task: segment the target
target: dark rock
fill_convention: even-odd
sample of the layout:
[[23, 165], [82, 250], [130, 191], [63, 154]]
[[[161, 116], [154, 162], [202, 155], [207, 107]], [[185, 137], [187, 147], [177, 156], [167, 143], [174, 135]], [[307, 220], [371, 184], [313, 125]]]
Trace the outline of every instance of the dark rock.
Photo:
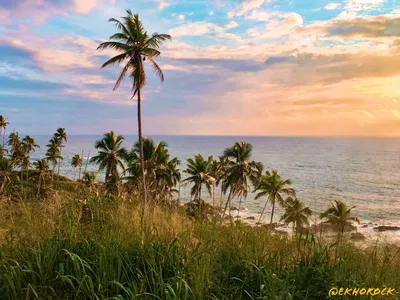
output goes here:
[[255, 220], [255, 217], [254, 216], [250, 216], [245, 218], [248, 220]]
[[356, 232], [358, 233], [352, 233], [350, 239], [354, 241], [364, 240], [366, 238], [362, 233]]
[[400, 230], [400, 227], [396, 226], [388, 226], [382, 225], [384, 226], [378, 226], [373, 228], [373, 229], [381, 232], [386, 231], [395, 231]]

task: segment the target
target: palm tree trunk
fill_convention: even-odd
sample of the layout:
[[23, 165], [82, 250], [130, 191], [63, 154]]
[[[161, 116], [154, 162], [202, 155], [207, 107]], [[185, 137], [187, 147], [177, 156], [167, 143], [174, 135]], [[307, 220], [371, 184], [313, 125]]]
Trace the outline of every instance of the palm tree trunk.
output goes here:
[[223, 196], [223, 187], [221, 183], [221, 193], [220, 206], [220, 210], [222, 210]]
[[228, 198], [224, 209], [223, 218], [225, 216], [227, 208], [230, 203], [230, 201], [232, 190], [230, 190], [230, 192], [228, 196]]
[[213, 184], [213, 189], [212, 198], [213, 208], [215, 208], [215, 190], [216, 186], [214, 182]]
[[242, 196], [240, 196], [239, 205], [238, 212], [237, 216], [240, 216], [240, 212], [242, 199]]
[[75, 166], [74, 178], [74, 182], [76, 178], [77, 169]]
[[80, 159], [79, 170], [78, 180], [80, 180], [81, 176], [82, 165], [83, 161], [83, 149], [81, 155]]
[[275, 205], [276, 200], [274, 196], [274, 199], [272, 207], [271, 217], [270, 221], [270, 225], [272, 225], [273, 217], [274, 213]]
[[85, 166], [84, 173], [86, 173], [87, 168], [90, 156], [91, 148], [88, 153], [87, 161], [86, 162]]
[[3, 133], [3, 149], [5, 144], [6, 128], [4, 126]]
[[268, 203], [268, 199], [267, 199], [263, 209], [260, 216], [258, 223], [261, 223], [261, 220], [264, 213], [267, 205]]
[[144, 156], [143, 141], [142, 132], [141, 105], [141, 92], [139, 87], [137, 95], [138, 95], [138, 106], [137, 110], [138, 124], [138, 134], [140, 149], [140, 159], [142, 175], [143, 193], [144, 198], [143, 199], [141, 223], [142, 230], [144, 230], [144, 223], [145, 217], [144, 219], [145, 210], [147, 202], [147, 192], [145, 174]]

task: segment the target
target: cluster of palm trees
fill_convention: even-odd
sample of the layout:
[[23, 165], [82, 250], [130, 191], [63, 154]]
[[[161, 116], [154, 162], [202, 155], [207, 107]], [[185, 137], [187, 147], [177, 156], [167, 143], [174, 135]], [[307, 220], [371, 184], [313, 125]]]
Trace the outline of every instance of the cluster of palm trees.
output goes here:
[[[129, 152], [123, 145], [124, 137], [111, 131], [105, 134], [102, 139], [95, 142], [95, 147], [98, 151], [97, 155], [93, 156], [90, 161], [99, 165], [99, 170], [105, 173], [104, 183], [108, 192], [121, 192], [123, 187], [130, 193], [143, 196], [142, 178], [143, 174], [141, 170], [141, 160], [140, 156], [141, 146], [139, 142], [135, 143]], [[155, 201], [161, 201], [172, 198], [172, 193], [176, 192], [175, 188], [181, 178], [178, 166], [180, 162], [177, 158], [171, 158], [168, 149], [168, 144], [162, 141], [156, 144], [152, 139], [145, 137], [142, 142], [143, 150], [144, 170], [147, 194]]]

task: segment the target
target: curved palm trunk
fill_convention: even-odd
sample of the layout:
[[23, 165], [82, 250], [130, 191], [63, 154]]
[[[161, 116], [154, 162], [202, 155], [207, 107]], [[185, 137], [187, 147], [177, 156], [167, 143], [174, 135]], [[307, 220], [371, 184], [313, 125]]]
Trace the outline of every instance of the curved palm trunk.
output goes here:
[[[231, 195], [232, 191], [230, 188], [230, 190], [226, 204], [224, 210], [223, 217], [225, 216], [228, 205], [230, 206], [231, 199]], [[229, 210], [229, 216], [230, 214], [230, 208]]]
[[264, 214], [266, 207], [268, 203], [268, 198], [261, 213], [258, 223], [261, 223], [261, 220]]
[[145, 209], [147, 202], [147, 192], [145, 175], [144, 162], [144, 153], [143, 144], [142, 129], [141, 108], [141, 92], [139, 88], [138, 91], [138, 107], [137, 111], [138, 121], [138, 134], [140, 149], [140, 159], [142, 176], [143, 192], [143, 197], [144, 195], [142, 208], [141, 225], [143, 231], [144, 229], [144, 220]]

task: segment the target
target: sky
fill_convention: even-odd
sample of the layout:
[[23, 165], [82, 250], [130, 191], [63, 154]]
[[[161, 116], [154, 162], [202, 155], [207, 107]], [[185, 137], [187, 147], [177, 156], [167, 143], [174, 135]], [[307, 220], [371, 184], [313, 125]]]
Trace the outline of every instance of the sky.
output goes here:
[[96, 51], [97, 46], [118, 31], [108, 19], [124, 17], [126, 8], [138, 13], [148, 33], [169, 33], [173, 39], [163, 45], [158, 63], [164, 71], [165, 79], [164, 84], [147, 67], [148, 81], [143, 91], [143, 134], [308, 136], [400, 136], [400, 0], [261, 0], [0, 0], [0, 113], [9, 119], [9, 127], [23, 134], [51, 134], [59, 127], [65, 127], [69, 134], [101, 134], [110, 130], [123, 134], [137, 133], [136, 102], [131, 97], [131, 84], [128, 77], [117, 91], [112, 91], [121, 67], [101, 69], [101, 64], [116, 54], [113, 50]]

